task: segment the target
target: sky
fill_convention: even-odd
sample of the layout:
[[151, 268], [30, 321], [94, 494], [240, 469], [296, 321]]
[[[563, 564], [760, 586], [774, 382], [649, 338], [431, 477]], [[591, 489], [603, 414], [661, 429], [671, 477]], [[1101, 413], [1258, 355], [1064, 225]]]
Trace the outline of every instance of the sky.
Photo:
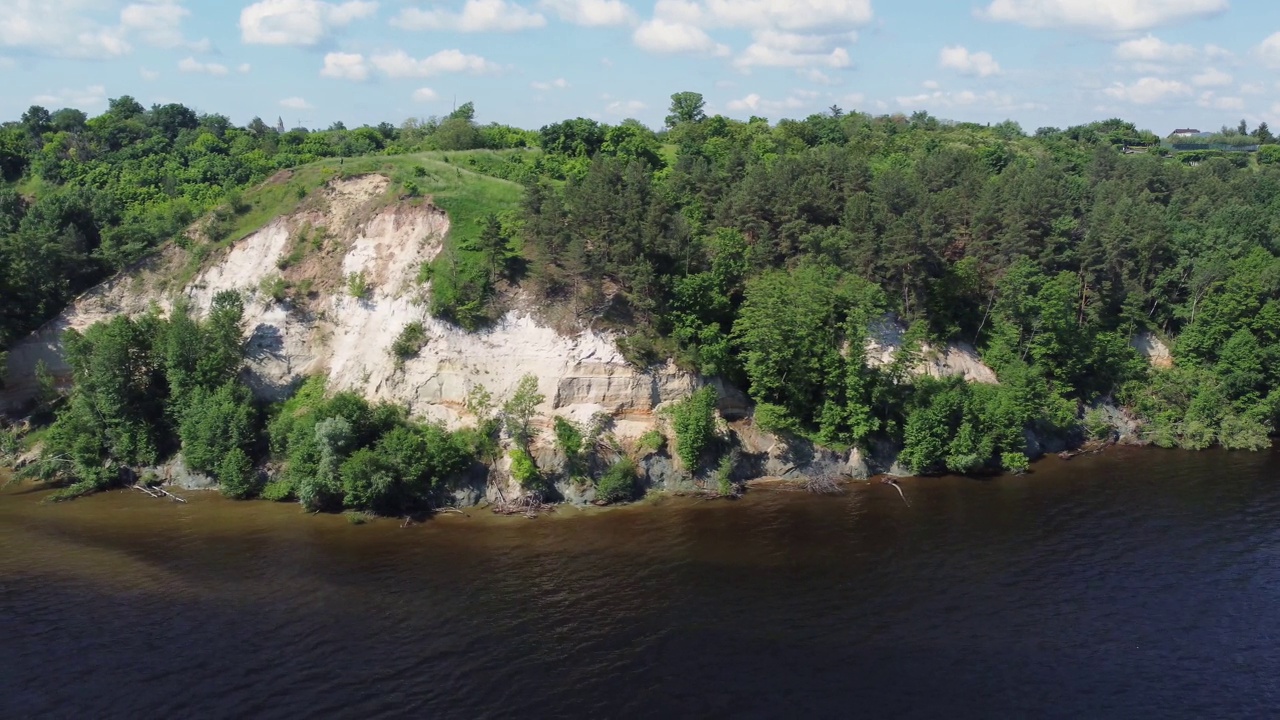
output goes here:
[[656, 128], [662, 124], [672, 92], [702, 92], [709, 112], [735, 117], [800, 118], [833, 106], [881, 115], [925, 110], [939, 118], [987, 123], [1013, 119], [1029, 131], [1121, 116], [1161, 135], [1183, 127], [1209, 130], [1246, 121], [1280, 123], [1280, 1], [1249, 0], [257, 0], [0, 0], [0, 120], [17, 118], [30, 104], [101, 112], [109, 99], [130, 94], [145, 104], [177, 102], [245, 124], [253, 117], [316, 128], [341, 120], [349, 126], [447, 114], [459, 102], [474, 101], [478, 120], [533, 128], [578, 115], [615, 123], [630, 116]]

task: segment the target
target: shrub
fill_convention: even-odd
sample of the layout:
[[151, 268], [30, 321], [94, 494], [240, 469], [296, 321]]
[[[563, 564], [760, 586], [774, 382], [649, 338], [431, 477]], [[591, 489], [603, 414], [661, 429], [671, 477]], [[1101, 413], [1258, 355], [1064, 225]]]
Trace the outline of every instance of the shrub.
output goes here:
[[690, 472], [697, 472], [703, 452], [710, 444], [714, 436], [715, 428], [714, 422], [716, 391], [710, 387], [704, 387], [689, 397], [673, 405], [671, 409], [672, 422], [676, 437], [676, 449], [679, 457]]
[[641, 435], [638, 442], [638, 448], [640, 452], [645, 454], [661, 452], [666, 447], [667, 438], [659, 429], [655, 428]]
[[636, 469], [634, 463], [629, 459], [624, 457], [613, 464], [597, 482], [597, 498], [606, 503], [628, 502], [636, 498]]
[[554, 421], [554, 429], [557, 445], [566, 455], [566, 473], [570, 475], [577, 474], [582, 461], [583, 437], [581, 428], [575, 423], [565, 418], [557, 416]]
[[757, 427], [767, 432], [778, 434], [799, 434], [801, 430], [799, 422], [789, 415], [783, 406], [762, 402], [757, 404], [754, 414], [754, 421]]
[[736, 459], [735, 454], [731, 454], [723, 457], [718, 465], [716, 473], [716, 480], [718, 489], [721, 495], [728, 496], [734, 494], [734, 485], [732, 479], [732, 474]]
[[354, 273], [350, 273], [347, 278], [347, 288], [350, 296], [359, 299], [367, 299], [371, 291], [371, 287], [365, 273], [362, 271]]
[[1030, 460], [1024, 453], [1018, 452], [1007, 452], [1002, 454], [1001, 459], [1003, 468], [1008, 472], [1019, 475], [1026, 473], [1029, 469], [1030, 465]]
[[259, 292], [263, 295], [270, 298], [277, 303], [285, 300], [287, 296], [288, 284], [281, 275], [274, 274], [264, 278], [259, 285]]
[[512, 477], [518, 482], [521, 487], [527, 490], [539, 487], [541, 483], [541, 475], [531, 455], [525, 449], [517, 448], [510, 451]]
[[222, 494], [227, 497], [235, 499], [247, 499], [253, 496], [257, 488], [257, 474], [252, 461], [244, 451], [237, 447], [228, 452], [218, 465], [217, 476]]
[[276, 480], [265, 485], [260, 493], [260, 497], [264, 500], [275, 502], [285, 502], [295, 500], [295, 491], [294, 484], [288, 479]]
[[391, 346], [391, 353], [396, 360], [399, 367], [406, 359], [417, 356], [426, 345], [428, 340], [425, 328], [422, 322], [414, 321], [405, 326]]
[[538, 392], [538, 382], [536, 376], [528, 374], [523, 376], [511, 398], [502, 407], [502, 419], [508, 433], [521, 447], [527, 447], [537, 434], [531, 423], [537, 412], [537, 408], [546, 398]]
[[1090, 439], [1101, 440], [1109, 438], [1113, 431], [1112, 425], [1107, 412], [1102, 408], [1091, 408], [1084, 414], [1083, 421], [1083, 425], [1087, 434]]

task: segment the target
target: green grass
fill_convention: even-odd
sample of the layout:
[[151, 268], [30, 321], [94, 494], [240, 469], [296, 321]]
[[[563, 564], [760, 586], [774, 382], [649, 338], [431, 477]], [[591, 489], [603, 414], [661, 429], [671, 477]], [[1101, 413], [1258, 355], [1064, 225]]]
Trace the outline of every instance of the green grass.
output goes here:
[[[434, 151], [404, 155], [325, 159], [293, 169], [287, 179], [269, 180], [244, 192], [242, 198], [243, 211], [229, 217], [222, 240], [213, 243], [196, 241], [193, 245], [188, 263], [173, 281], [182, 288], [195, 277], [209, 256], [258, 230], [276, 218], [293, 212], [309, 200], [330, 181], [380, 173], [392, 180], [385, 203], [430, 201], [449, 214], [451, 230], [447, 243], [462, 246], [479, 236], [485, 216], [491, 213], [500, 214], [518, 209], [523, 192], [520, 184], [483, 174], [462, 165], [469, 158], [476, 158], [479, 166], [491, 166], [516, 153], [533, 154], [528, 151], [496, 151], [478, 150], [458, 152]], [[422, 198], [403, 199], [405, 182], [413, 182]]]

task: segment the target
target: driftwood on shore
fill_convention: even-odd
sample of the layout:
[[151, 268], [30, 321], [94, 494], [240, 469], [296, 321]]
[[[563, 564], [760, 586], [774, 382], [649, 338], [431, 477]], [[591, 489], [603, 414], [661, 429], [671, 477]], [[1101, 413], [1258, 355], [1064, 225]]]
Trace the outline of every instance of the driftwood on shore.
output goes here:
[[1058, 453], [1058, 457], [1062, 460], [1068, 460], [1081, 455], [1095, 454], [1103, 452], [1110, 443], [1104, 441], [1094, 440], [1086, 443], [1079, 448], [1071, 451], [1065, 451]]
[[160, 499], [167, 497], [173, 501], [186, 504], [187, 500], [171, 493], [159, 486], [148, 487], [141, 484], [135, 484], [128, 486], [143, 493], [153, 498]]

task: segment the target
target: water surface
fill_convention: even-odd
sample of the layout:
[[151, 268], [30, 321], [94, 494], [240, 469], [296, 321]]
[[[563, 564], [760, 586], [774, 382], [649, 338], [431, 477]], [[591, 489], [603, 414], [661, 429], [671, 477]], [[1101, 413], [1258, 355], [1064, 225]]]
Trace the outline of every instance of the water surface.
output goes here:
[[391, 521], [356, 527], [339, 517], [301, 515], [294, 506], [232, 502], [204, 494], [183, 506], [124, 490], [61, 505], [41, 504], [44, 493], [10, 488], [0, 502], [0, 717], [709, 717], [989, 717], [1134, 718], [1277, 717], [1280, 702], [1280, 455], [1117, 450], [1106, 455], [1043, 463], [1030, 476], [983, 481], [945, 478], [903, 482], [909, 506], [887, 485], [856, 486], [839, 498], [761, 490], [738, 502], [675, 501], [600, 512], [567, 509], [538, 520], [448, 516], [406, 529]]

